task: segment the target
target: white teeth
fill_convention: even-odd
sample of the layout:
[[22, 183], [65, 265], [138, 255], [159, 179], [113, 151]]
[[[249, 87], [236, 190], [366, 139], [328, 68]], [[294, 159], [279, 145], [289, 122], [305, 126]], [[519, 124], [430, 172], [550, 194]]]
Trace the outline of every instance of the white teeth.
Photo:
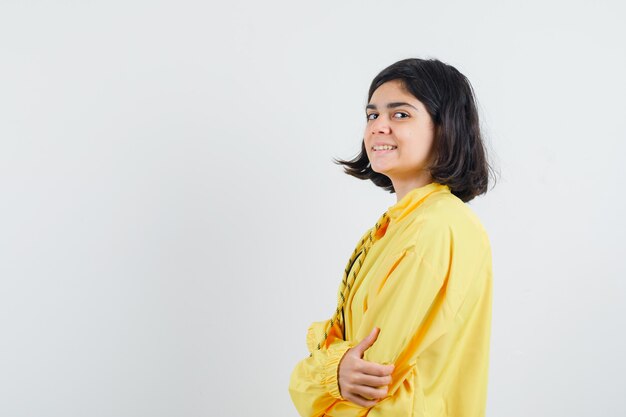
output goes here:
[[380, 146], [374, 146], [371, 148], [375, 151], [386, 150], [392, 150], [397, 148], [396, 146], [386, 145], [382, 145]]

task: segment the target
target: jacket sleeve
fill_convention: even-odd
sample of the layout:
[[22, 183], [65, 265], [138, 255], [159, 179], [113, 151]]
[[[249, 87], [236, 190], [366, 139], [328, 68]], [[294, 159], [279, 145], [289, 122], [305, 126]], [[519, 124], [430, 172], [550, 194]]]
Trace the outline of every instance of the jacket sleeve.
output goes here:
[[293, 402], [299, 414], [304, 417], [312, 417], [323, 416], [328, 409], [332, 407], [335, 402], [343, 400], [339, 392], [337, 377], [338, 366], [341, 359], [347, 350], [355, 345], [351, 342], [343, 340], [341, 336], [341, 330], [337, 324], [332, 327], [325, 345], [320, 350], [316, 349], [317, 344], [322, 338], [323, 333], [328, 321], [314, 322], [309, 328], [307, 334], [307, 346], [311, 356], [299, 362], [292, 372], [290, 380], [289, 391]]
[[446, 299], [447, 265], [449, 265], [447, 242], [431, 242], [427, 249], [421, 250], [412, 245], [393, 257], [376, 285], [370, 285], [368, 297], [370, 303], [357, 330], [357, 335], [353, 342], [343, 341], [338, 328], [331, 332], [332, 340], [320, 350], [312, 350], [323, 332], [325, 322], [314, 323], [309, 329], [306, 341], [313, 356], [298, 363], [292, 374], [290, 386], [291, 397], [301, 416], [362, 416], [365, 409], [341, 398], [337, 383], [337, 370], [339, 362], [347, 350], [357, 344], [377, 326], [381, 329], [376, 342], [365, 352], [364, 359], [372, 362], [395, 365], [387, 398], [373, 407], [381, 415], [409, 415], [413, 405], [413, 397], [405, 393], [397, 392], [405, 380], [414, 374], [413, 366], [416, 357], [434, 340], [445, 333], [448, 321], [453, 318]]
[[364, 354], [364, 360], [378, 363], [395, 365], [388, 396], [393, 396], [404, 381], [411, 373], [419, 355], [450, 330], [457, 311], [463, 300], [465, 291], [456, 285], [449, 285], [450, 272], [452, 268], [460, 268], [465, 271], [466, 265], [453, 262], [453, 240], [451, 231], [445, 227], [422, 235], [418, 243], [410, 244], [392, 260], [375, 285], [369, 288], [368, 299], [370, 304], [356, 333], [356, 340], [361, 340], [375, 327], [380, 327], [380, 332], [376, 341]]
[[[330, 410], [338, 407], [342, 408], [340, 414], [349, 416], [354, 415], [365, 409], [342, 398], [339, 391], [338, 380], [338, 369], [339, 363], [346, 351], [359, 343], [344, 340], [342, 329], [336, 322], [330, 330], [325, 344], [318, 350], [317, 345], [323, 338], [323, 333], [330, 320], [312, 323], [307, 332], [307, 346], [311, 356], [297, 363], [291, 375], [289, 387], [290, 396], [299, 414], [304, 417], [316, 417], [330, 414]], [[374, 229], [370, 228], [362, 235], [358, 242], [362, 243]]]
[[433, 340], [444, 334], [446, 330], [445, 325], [432, 326], [436, 316], [449, 316], [450, 312], [444, 311], [448, 306], [444, 303], [446, 278], [445, 272], [432, 267], [413, 247], [404, 250], [390, 272], [370, 299], [374, 300], [365, 314], [357, 333], [356, 339], [361, 341], [375, 326], [381, 329], [376, 341], [364, 354], [364, 360], [378, 363], [395, 365], [392, 385], [389, 391], [391, 396], [409, 371], [414, 359], [425, 349], [428, 339]]

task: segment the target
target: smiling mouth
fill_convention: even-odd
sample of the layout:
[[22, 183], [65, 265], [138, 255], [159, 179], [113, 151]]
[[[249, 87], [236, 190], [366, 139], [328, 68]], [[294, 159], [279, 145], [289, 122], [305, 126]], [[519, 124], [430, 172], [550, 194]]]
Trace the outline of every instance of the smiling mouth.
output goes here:
[[371, 150], [372, 149], [374, 151], [384, 151], [397, 149], [397, 146], [387, 145], [383, 145], [381, 146], [372, 146]]

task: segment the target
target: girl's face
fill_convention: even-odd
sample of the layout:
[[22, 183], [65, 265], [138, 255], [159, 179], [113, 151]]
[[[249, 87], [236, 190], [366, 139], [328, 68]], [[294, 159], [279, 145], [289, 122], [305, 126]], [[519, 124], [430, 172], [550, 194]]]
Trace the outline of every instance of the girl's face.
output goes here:
[[404, 181], [413, 181], [418, 178], [430, 178], [427, 168], [430, 161], [435, 133], [435, 126], [424, 105], [411, 94], [404, 90], [400, 80], [391, 80], [378, 87], [373, 94], [369, 103], [366, 107], [367, 122], [364, 134], [364, 142], [367, 154], [373, 171], [389, 177], [393, 183]]

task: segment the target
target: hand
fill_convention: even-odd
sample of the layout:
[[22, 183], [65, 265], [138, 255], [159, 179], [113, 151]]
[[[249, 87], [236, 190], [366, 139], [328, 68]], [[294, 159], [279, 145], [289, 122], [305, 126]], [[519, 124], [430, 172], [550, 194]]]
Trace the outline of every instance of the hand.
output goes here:
[[370, 334], [366, 337], [356, 346], [350, 349], [345, 353], [340, 362], [338, 372], [338, 376], [339, 390], [343, 398], [363, 407], [372, 407], [381, 399], [386, 397], [388, 390], [388, 385], [392, 382], [391, 374], [395, 365], [384, 365], [363, 360], [364, 353], [377, 339], [380, 329], [374, 328]]

